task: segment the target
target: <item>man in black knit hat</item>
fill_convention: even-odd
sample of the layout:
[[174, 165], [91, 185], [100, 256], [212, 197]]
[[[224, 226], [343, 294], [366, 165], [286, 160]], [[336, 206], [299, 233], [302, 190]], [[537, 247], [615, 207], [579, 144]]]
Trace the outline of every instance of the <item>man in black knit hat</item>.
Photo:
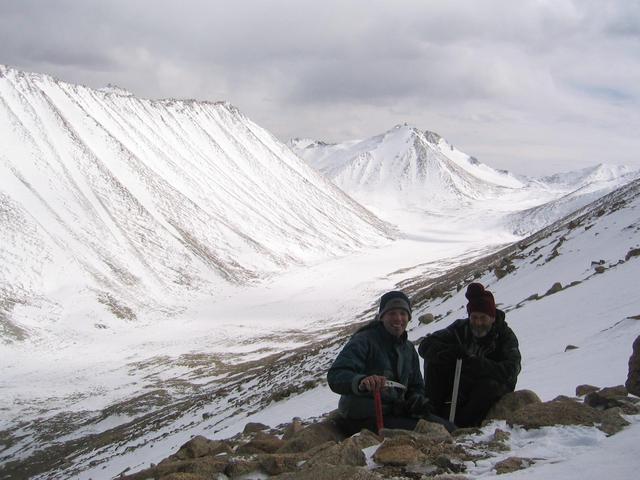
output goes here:
[[514, 390], [521, 367], [521, 356], [519, 351], [517, 338], [506, 322], [504, 312], [496, 308], [493, 295], [478, 283], [470, 283], [466, 292], [468, 318], [457, 320], [446, 328], [427, 335], [420, 344], [419, 353], [425, 360], [425, 393], [428, 397], [435, 413], [448, 418], [451, 405], [456, 359], [462, 359], [462, 366], [455, 419], [454, 423], [459, 427], [479, 426], [492, 405], [505, 394]]
[[[341, 395], [339, 405], [343, 428], [347, 434], [353, 434], [364, 428], [377, 432], [374, 399], [374, 392], [380, 390], [384, 424], [385, 428], [396, 428], [412, 430], [421, 418], [441, 423], [451, 430], [455, 426], [431, 414], [429, 404], [424, 395], [424, 384], [416, 351], [413, 345], [407, 338], [406, 328], [411, 316], [411, 301], [402, 291], [392, 291], [384, 294], [380, 300], [379, 311], [375, 320], [359, 329], [350, 339], [329, 369], [327, 377], [331, 390]], [[387, 380], [402, 384], [405, 388], [389, 387]]]

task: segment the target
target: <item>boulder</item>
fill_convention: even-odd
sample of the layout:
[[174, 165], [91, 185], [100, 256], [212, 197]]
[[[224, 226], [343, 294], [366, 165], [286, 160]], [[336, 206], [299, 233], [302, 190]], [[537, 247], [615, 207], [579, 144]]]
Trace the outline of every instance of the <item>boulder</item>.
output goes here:
[[636, 256], [640, 256], [640, 248], [636, 248], [634, 249], [630, 249], [625, 256], [625, 261], [627, 261]]
[[307, 480], [380, 480], [383, 478], [374, 472], [362, 467], [358, 467], [341, 465], [334, 466], [326, 465], [318, 465], [316, 467], [304, 470], [304, 472], [299, 471], [286, 473], [272, 477], [271, 480], [298, 480], [302, 479]]
[[628, 395], [628, 391], [624, 385], [618, 385], [613, 387], [607, 387], [603, 388], [598, 391], [599, 394], [606, 398], [616, 398], [625, 397]]
[[280, 449], [286, 442], [276, 436], [259, 431], [250, 441], [238, 447], [235, 453], [242, 454], [267, 453], [274, 453]]
[[532, 429], [557, 425], [578, 425], [595, 426], [606, 433], [610, 434], [614, 433], [623, 427], [625, 422], [613, 408], [603, 412], [582, 403], [566, 401], [554, 401], [527, 405], [509, 414], [506, 420], [509, 425], [519, 425], [526, 429]]
[[424, 461], [426, 457], [417, 447], [416, 443], [410, 437], [406, 436], [405, 437], [387, 438], [376, 451], [373, 456], [373, 460], [377, 463], [382, 465], [403, 466], [419, 463]]
[[183, 477], [185, 480], [190, 478], [194, 480], [200, 477], [211, 478], [215, 478], [219, 474], [224, 473], [228, 463], [228, 459], [208, 456], [193, 459], [183, 460], [176, 460], [169, 458], [164, 460], [155, 466], [133, 474], [120, 477], [118, 479], [127, 480], [146, 480], [150, 478], [162, 478], [174, 474], [191, 474], [191, 477]]
[[584, 397], [584, 403], [588, 405], [593, 408], [604, 410], [615, 407], [618, 407], [622, 404], [616, 398], [612, 398], [604, 396], [599, 392], [591, 392]]
[[640, 396], [640, 336], [638, 336], [633, 343], [632, 349], [632, 353], [629, 360], [629, 365], [628, 376], [625, 385], [629, 393], [630, 393], [636, 396]]
[[287, 472], [296, 471], [301, 460], [302, 460], [299, 454], [266, 454], [262, 455], [258, 455], [257, 460], [259, 464], [260, 470], [270, 475], [277, 475]]
[[509, 473], [527, 468], [533, 464], [534, 462], [530, 459], [518, 457], [510, 457], [495, 464], [494, 467], [498, 475], [502, 474]]
[[434, 315], [430, 313], [425, 313], [427, 314], [420, 315], [418, 318], [419, 323], [424, 324], [428, 324], [433, 322], [434, 320]]
[[334, 421], [331, 420], [318, 423], [311, 424], [294, 434], [290, 439], [285, 442], [283, 446], [278, 449], [278, 453], [288, 453], [303, 452], [309, 450], [314, 447], [328, 441], [340, 442], [345, 438], [343, 434], [337, 426]]
[[565, 395], [559, 395], [552, 399], [552, 402], [573, 402], [577, 401], [577, 399], [572, 397], [569, 397]]
[[576, 391], [575, 392], [576, 396], [584, 396], [590, 393], [600, 390], [600, 388], [595, 386], [586, 384], [583, 384], [576, 387]]
[[437, 442], [452, 442], [452, 435], [448, 432], [444, 426], [438, 423], [430, 422], [421, 418], [414, 429], [414, 432], [418, 433], [430, 440]]
[[177, 459], [181, 460], [197, 458], [220, 453], [232, 453], [231, 448], [225, 443], [221, 441], [214, 441], [199, 435], [193, 438], [181, 446], [177, 453], [173, 456]]
[[596, 274], [601, 274], [605, 272], [606, 268], [602, 265], [599, 265], [594, 268]]
[[563, 288], [562, 284], [559, 282], [555, 282], [549, 289], [545, 294], [546, 295], [551, 295], [561, 291]]
[[304, 468], [313, 468], [319, 465], [341, 465], [362, 466], [366, 466], [366, 457], [357, 441], [351, 437], [342, 442], [322, 451], [308, 460]]
[[231, 478], [235, 478], [252, 473], [253, 472], [257, 472], [261, 470], [260, 463], [257, 459], [253, 458], [236, 458], [230, 461], [224, 471], [227, 476]]
[[268, 429], [270, 428], [266, 425], [261, 423], [255, 422], [250, 422], [245, 425], [243, 432], [245, 434], [255, 433], [259, 431], [263, 431]]
[[527, 405], [543, 403], [536, 393], [530, 390], [518, 390], [506, 394], [495, 404], [491, 407], [484, 421], [491, 420], [505, 420], [510, 414]]
[[622, 409], [615, 407], [617, 408], [611, 408], [602, 412], [601, 424], [597, 427], [602, 431], [608, 435], [612, 435], [619, 432], [629, 425], [630, 423], [621, 417]]
[[383, 438], [370, 431], [367, 429], [363, 429], [358, 433], [349, 438], [359, 447], [357, 448], [363, 449], [379, 444], [383, 441]]

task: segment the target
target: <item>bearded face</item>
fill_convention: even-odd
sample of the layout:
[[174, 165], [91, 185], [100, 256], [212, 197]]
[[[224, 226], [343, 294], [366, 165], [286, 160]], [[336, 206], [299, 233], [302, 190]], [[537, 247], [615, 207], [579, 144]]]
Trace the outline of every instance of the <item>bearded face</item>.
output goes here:
[[470, 326], [472, 334], [477, 338], [482, 338], [486, 336], [489, 332], [495, 321], [495, 318], [481, 312], [472, 312], [469, 316]]

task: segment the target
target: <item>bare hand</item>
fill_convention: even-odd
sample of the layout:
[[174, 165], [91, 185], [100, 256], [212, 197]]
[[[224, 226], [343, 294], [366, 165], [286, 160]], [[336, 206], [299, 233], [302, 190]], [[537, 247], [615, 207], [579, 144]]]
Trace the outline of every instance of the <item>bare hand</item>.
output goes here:
[[386, 381], [386, 377], [377, 375], [372, 375], [362, 379], [359, 385], [359, 390], [364, 391], [374, 392], [374, 391], [382, 389], [385, 385]]

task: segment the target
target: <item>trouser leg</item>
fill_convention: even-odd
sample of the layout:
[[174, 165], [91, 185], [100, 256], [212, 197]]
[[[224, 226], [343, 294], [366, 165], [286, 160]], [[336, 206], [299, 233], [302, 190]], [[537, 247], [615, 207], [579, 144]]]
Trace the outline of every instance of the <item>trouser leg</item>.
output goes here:
[[460, 427], [468, 427], [479, 426], [482, 421], [493, 404], [509, 391], [505, 385], [490, 379], [483, 379], [469, 380], [465, 379], [461, 381], [461, 393], [462, 401], [459, 401], [455, 419], [456, 425]]
[[456, 428], [456, 425], [448, 420], [437, 415], [431, 414], [429, 414], [425, 419], [430, 422], [437, 423], [442, 425], [446, 428], [449, 433], [453, 432]]
[[455, 369], [455, 364], [434, 364], [430, 362], [425, 362], [425, 394], [429, 401], [433, 409], [434, 414], [445, 419], [449, 418], [451, 399]]

